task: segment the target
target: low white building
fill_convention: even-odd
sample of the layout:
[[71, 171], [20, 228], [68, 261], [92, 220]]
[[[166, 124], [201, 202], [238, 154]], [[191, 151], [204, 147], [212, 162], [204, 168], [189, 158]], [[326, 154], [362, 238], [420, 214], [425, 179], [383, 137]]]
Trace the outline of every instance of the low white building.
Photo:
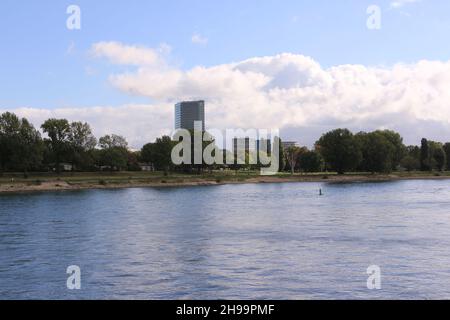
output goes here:
[[150, 172], [155, 171], [154, 168], [153, 164], [149, 163], [139, 163], [139, 166], [143, 172], [144, 171]]
[[288, 149], [294, 147], [298, 147], [300, 146], [298, 142], [288, 141], [282, 141], [282, 145], [284, 149]]

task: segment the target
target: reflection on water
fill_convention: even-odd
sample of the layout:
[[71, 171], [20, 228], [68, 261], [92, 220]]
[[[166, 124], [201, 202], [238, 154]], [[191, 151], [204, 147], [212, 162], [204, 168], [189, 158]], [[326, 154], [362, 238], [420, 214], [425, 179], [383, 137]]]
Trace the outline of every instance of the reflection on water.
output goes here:
[[[11, 195], [0, 195], [0, 299], [295, 299], [398, 298], [450, 298], [450, 185], [448, 181], [403, 181], [401, 182], [353, 184], [322, 184], [316, 183], [237, 185], [172, 189], [130, 189]], [[79, 265], [82, 273], [82, 290], [70, 292], [66, 287], [66, 268], [71, 265]], [[372, 264], [382, 268], [382, 290], [372, 292], [366, 288], [367, 268]], [[321, 198], [318, 194], [320, 187], [325, 194]]]

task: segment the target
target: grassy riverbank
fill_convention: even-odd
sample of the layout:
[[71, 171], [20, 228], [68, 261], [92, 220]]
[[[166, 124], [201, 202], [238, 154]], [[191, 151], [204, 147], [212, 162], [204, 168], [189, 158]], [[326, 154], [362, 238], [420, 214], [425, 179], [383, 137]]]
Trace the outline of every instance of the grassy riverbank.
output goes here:
[[256, 172], [239, 172], [230, 171], [199, 174], [170, 174], [166, 176], [162, 173], [136, 172], [100, 173], [65, 173], [58, 176], [54, 174], [31, 174], [26, 178], [21, 174], [3, 174], [0, 178], [0, 193], [48, 191], [94, 189], [106, 189], [140, 187], [173, 187], [230, 184], [251, 183], [277, 183], [300, 182], [328, 182], [332, 183], [355, 182], [384, 181], [414, 179], [450, 179], [450, 172], [433, 173], [427, 172], [406, 172], [387, 174], [351, 173], [353, 174], [338, 175], [334, 173], [300, 174], [291, 175], [287, 173], [274, 176], [261, 176]]

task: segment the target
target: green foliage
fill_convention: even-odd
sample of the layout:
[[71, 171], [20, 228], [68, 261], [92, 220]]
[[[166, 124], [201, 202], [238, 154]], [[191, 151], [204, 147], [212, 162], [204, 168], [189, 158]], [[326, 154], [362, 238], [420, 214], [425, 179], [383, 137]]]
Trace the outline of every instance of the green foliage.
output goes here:
[[446, 154], [444, 150], [443, 145], [440, 143], [432, 141], [429, 142], [429, 147], [432, 166], [432, 170], [433, 169], [440, 171], [446, 170], [445, 169], [447, 161]]
[[[69, 122], [65, 119], [49, 119], [40, 126], [45, 134], [44, 141], [39, 132], [25, 119], [21, 119], [11, 113], [7, 112], [0, 115], [0, 171], [24, 171], [24, 177], [28, 176], [27, 172], [43, 169], [47, 165], [54, 165], [59, 172], [62, 162], [69, 162], [78, 170], [96, 170], [102, 166], [114, 170], [141, 171], [139, 161], [150, 163], [157, 169], [167, 173], [175, 168], [171, 160], [172, 149], [177, 143], [167, 136], [159, 138], [153, 143], [146, 144], [139, 153], [128, 151], [128, 143], [124, 137], [117, 135], [107, 135], [99, 139], [98, 148], [96, 139], [89, 124], [81, 122]], [[418, 170], [436, 170], [440, 171], [450, 168], [450, 143], [443, 144], [422, 138], [421, 146], [404, 146], [402, 137], [394, 131], [380, 130], [368, 133], [361, 132], [354, 136], [348, 129], [337, 129], [324, 134], [316, 143], [315, 151], [310, 151], [306, 148], [290, 148], [284, 151], [280, 140], [279, 150], [280, 158], [280, 172], [287, 168], [293, 173], [297, 170], [308, 172], [318, 172], [325, 168], [334, 170], [341, 174], [353, 170], [377, 172], [389, 172], [396, 169], [400, 166], [409, 171]], [[250, 165], [252, 155], [246, 152], [245, 159], [246, 165], [234, 167], [237, 169], [256, 170], [261, 166]], [[200, 165], [187, 165], [181, 168], [201, 171], [207, 166], [204, 162]], [[211, 144], [216, 145], [212, 136], [210, 141], [203, 141], [203, 150]], [[207, 167], [211, 170], [227, 168], [219, 165]], [[224, 152], [224, 162], [226, 162], [226, 152]]]
[[127, 167], [128, 171], [141, 171], [141, 167], [139, 166], [140, 152], [130, 152], [130, 151], [128, 152]]
[[429, 148], [428, 140], [424, 138], [421, 141], [421, 147], [420, 151], [421, 153], [420, 157], [421, 169], [423, 171], [430, 171], [432, 168], [430, 153]]
[[361, 132], [356, 135], [356, 139], [361, 149], [363, 158], [360, 168], [363, 171], [368, 171], [373, 173], [378, 172], [391, 172], [396, 166], [397, 148], [387, 136], [391, 135], [394, 136], [392, 132], [375, 131], [370, 133]]
[[413, 171], [422, 169], [421, 168], [421, 148], [417, 146], [407, 146], [409, 147], [405, 147], [405, 155], [401, 161], [401, 167], [402, 167], [408, 171]]
[[141, 153], [141, 159], [145, 162], [152, 163], [157, 170], [161, 170], [166, 172], [172, 168], [171, 153], [175, 143], [171, 138], [167, 136], [163, 136], [162, 138], [158, 138], [155, 143], [151, 143], [147, 144], [142, 148]]
[[315, 151], [307, 151], [305, 152], [300, 154], [299, 159], [300, 167], [302, 171], [311, 173], [314, 172], [318, 172], [322, 171], [323, 165], [323, 160], [319, 153]]
[[70, 124], [70, 126], [68, 139], [69, 143], [69, 157], [70, 161], [74, 167], [81, 169], [86, 169], [92, 167], [94, 163], [94, 159], [92, 157], [92, 150], [94, 150], [97, 144], [97, 140], [93, 134], [90, 125], [86, 123], [78, 122], [74, 122]]
[[43, 123], [41, 127], [48, 136], [45, 141], [50, 151], [54, 157], [57, 172], [60, 173], [60, 164], [63, 158], [67, 156], [70, 151], [69, 139], [70, 133], [70, 127], [69, 122], [65, 119], [49, 119]]
[[101, 148], [99, 155], [99, 162], [100, 166], [108, 167], [110, 171], [118, 170], [119, 171], [127, 168], [128, 160], [128, 151], [127, 147], [128, 145], [127, 141], [123, 137], [115, 135], [107, 135], [99, 139], [99, 144]]
[[107, 135], [99, 139], [99, 146], [103, 149], [107, 149], [116, 147], [126, 149], [128, 148], [128, 144], [125, 138], [121, 136], [113, 134], [111, 135]]
[[437, 142], [433, 141], [429, 141], [424, 138], [421, 143], [421, 152], [420, 156], [421, 168], [422, 171], [430, 171], [435, 170], [442, 171], [446, 169], [447, 163], [447, 154], [442, 143]]
[[69, 135], [68, 139], [72, 146], [78, 150], [87, 151], [91, 150], [95, 148], [97, 144], [97, 140], [93, 134], [90, 125], [87, 123], [78, 122], [74, 122], [70, 124]]
[[20, 119], [14, 114], [7, 112], [0, 116], [0, 170], [17, 170], [24, 171], [35, 170], [40, 167], [43, 155], [43, 145], [40, 133], [25, 119]]
[[419, 170], [420, 168], [420, 160], [417, 158], [410, 155], [408, 155], [404, 157], [401, 162], [401, 166], [410, 172], [411, 171]]
[[307, 152], [307, 148], [294, 147], [290, 147], [284, 150], [284, 157], [286, 160], [287, 164], [291, 171], [292, 176], [293, 175], [297, 166], [299, 162], [299, 158], [301, 154]]
[[403, 142], [403, 139], [399, 133], [389, 130], [379, 130], [374, 132], [381, 135], [393, 146], [392, 161], [392, 167], [389, 171], [397, 169], [400, 164], [401, 160], [405, 157], [407, 151], [405, 146]]
[[443, 148], [446, 154], [446, 157], [447, 161], [446, 166], [447, 170], [450, 170], [450, 143], [445, 143], [443, 146]]
[[107, 167], [112, 171], [117, 170], [119, 171], [127, 167], [127, 150], [119, 147], [112, 147], [114, 148], [110, 148], [101, 150], [100, 157], [100, 164], [103, 166]]
[[285, 152], [284, 148], [282, 144], [282, 141], [280, 137], [275, 137], [274, 140], [279, 142], [279, 171], [281, 172], [285, 170], [286, 165]]
[[362, 154], [359, 145], [354, 136], [348, 129], [336, 129], [323, 135], [316, 144], [316, 148], [320, 153], [330, 168], [335, 170], [340, 174], [353, 170], [358, 167], [362, 159]]

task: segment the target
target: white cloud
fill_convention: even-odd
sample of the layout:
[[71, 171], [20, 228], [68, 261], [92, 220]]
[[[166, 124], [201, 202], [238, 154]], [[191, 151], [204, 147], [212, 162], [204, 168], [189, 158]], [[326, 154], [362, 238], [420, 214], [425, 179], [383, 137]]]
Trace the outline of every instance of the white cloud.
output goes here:
[[127, 65], [143, 65], [147, 66], [156, 65], [161, 62], [159, 49], [157, 50], [140, 46], [131, 46], [125, 45], [119, 42], [101, 42], [94, 44], [91, 50], [91, 54], [96, 57], [103, 57], [107, 58], [111, 62], [116, 64]]
[[[285, 53], [275, 56], [254, 58], [240, 62], [207, 67], [196, 67], [186, 71], [176, 68], [160, 68], [157, 72], [142, 65], [136, 72], [111, 75], [110, 81], [120, 90], [162, 101], [174, 101], [184, 99], [206, 99], [208, 104], [208, 124], [213, 127], [223, 128], [234, 127], [254, 127], [258, 128], [275, 127], [303, 127], [327, 124], [336, 125], [344, 124], [355, 127], [363, 123], [370, 126], [372, 120], [377, 127], [388, 126], [394, 129], [401, 126], [402, 119], [422, 121], [434, 121], [447, 124], [450, 122], [450, 111], [447, 106], [450, 99], [450, 62], [430, 61], [421, 61], [411, 65], [399, 64], [389, 67], [368, 67], [360, 65], [342, 65], [324, 69], [313, 59], [305, 56]], [[410, 134], [414, 134], [415, 128], [411, 128]]]
[[197, 33], [195, 33], [191, 38], [192, 43], [196, 44], [205, 45], [208, 43], [208, 38], [205, 37]]
[[405, 6], [406, 5], [414, 3], [421, 2], [421, 0], [396, 0], [391, 2], [390, 5], [393, 8], [400, 8]]
[[[144, 144], [154, 140], [154, 138], [163, 134], [170, 134], [172, 129], [170, 125], [173, 121], [173, 106], [166, 104], [156, 104], [154, 105], [127, 105], [119, 107], [99, 107], [77, 108], [43, 109], [45, 108], [19, 108], [8, 111], [16, 113], [19, 117], [25, 117], [31, 121], [37, 129], [46, 120], [50, 118], [65, 118], [71, 121], [85, 121], [91, 124], [94, 133], [98, 138], [104, 135], [113, 133], [122, 135], [127, 138], [131, 147], [135, 148], [139, 148]], [[7, 111], [0, 108], [0, 113]]]
[[67, 117], [71, 119], [89, 121], [99, 134], [114, 132], [127, 136], [133, 146], [137, 147], [163, 133], [169, 132], [173, 127], [173, 102], [187, 99], [205, 99], [207, 104], [207, 127], [212, 128], [280, 128], [290, 140], [294, 138], [310, 146], [326, 130], [338, 127], [347, 127], [353, 130], [368, 130], [387, 128], [400, 131], [407, 143], [419, 143], [422, 137], [450, 142], [450, 61], [422, 61], [412, 64], [398, 64], [388, 67], [372, 67], [360, 65], [340, 65], [324, 68], [312, 58], [288, 53], [273, 56], [253, 58], [238, 62], [207, 67], [198, 66], [186, 71], [169, 65], [158, 50], [132, 47], [115, 43], [111, 45], [96, 44], [92, 47], [112, 62], [139, 66], [132, 72], [111, 74], [110, 82], [120, 90], [127, 93], [151, 98], [154, 104], [146, 106], [126, 106], [119, 108], [100, 107], [94, 108], [46, 110], [42, 109], [18, 109], [19, 114], [29, 116], [37, 125], [50, 116]]

